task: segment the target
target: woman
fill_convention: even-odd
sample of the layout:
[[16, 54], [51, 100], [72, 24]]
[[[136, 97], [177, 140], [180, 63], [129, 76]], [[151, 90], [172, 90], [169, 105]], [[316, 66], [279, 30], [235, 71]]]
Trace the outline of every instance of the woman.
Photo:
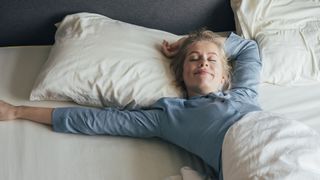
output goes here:
[[[162, 48], [164, 54], [168, 56], [176, 56], [171, 65], [175, 73], [177, 84], [185, 93], [185, 98], [162, 98], [148, 108], [129, 110], [121, 110], [113, 108], [98, 109], [73, 107], [67, 108], [48, 108], [13, 106], [4, 102], [0, 102], [0, 120], [19, 119], [26, 119], [45, 124], [52, 124], [54, 131], [74, 133], [117, 135], [139, 137], [159, 137], [175, 144], [199, 156], [214, 169], [215, 173], [219, 174], [222, 180], [221, 159], [221, 150], [224, 137], [229, 127], [248, 113], [261, 110], [257, 102], [257, 90], [260, 78], [261, 63], [256, 42], [243, 39], [236, 35], [231, 33], [227, 39], [220, 37], [209, 31], [199, 31], [179, 40], [171, 45], [164, 41]], [[226, 57], [229, 57], [234, 65], [233, 77], [230, 81], [228, 61]]]

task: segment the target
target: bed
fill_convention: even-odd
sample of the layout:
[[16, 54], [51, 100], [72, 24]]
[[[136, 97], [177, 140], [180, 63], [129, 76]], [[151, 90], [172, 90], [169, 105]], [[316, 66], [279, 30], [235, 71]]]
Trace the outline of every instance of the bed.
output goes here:
[[[47, 0], [43, 1], [30, 0], [21, 2], [11, 1], [2, 2], [0, 6], [0, 99], [16, 105], [24, 105], [54, 107], [76, 106], [80, 105], [130, 107], [139, 104], [139, 100], [131, 100], [115, 101], [120, 95], [114, 95], [109, 99], [100, 103], [99, 99], [86, 105], [87, 99], [77, 99], [63, 98], [57, 99], [61, 95], [45, 99], [34, 90], [45, 65], [47, 61], [54, 58], [53, 51], [58, 52], [67, 46], [57, 47], [58, 42], [65, 43], [64, 39], [55, 36], [57, 28], [63, 29], [66, 16], [73, 14], [78, 18], [101, 18], [116, 24], [117, 28], [120, 22], [122, 28], [133, 28], [130, 32], [139, 33], [148, 40], [158, 41], [163, 37], [174, 40], [187, 33], [205, 26], [211, 30], [219, 32], [228, 32], [233, 31], [246, 38], [255, 39], [262, 50], [261, 55], [268, 61], [268, 54], [273, 53], [274, 57], [283, 58], [281, 55], [274, 53], [274, 49], [266, 48], [274, 39], [266, 39], [273, 36], [279, 26], [277, 19], [273, 16], [268, 18], [263, 10], [272, 11], [271, 4], [276, 9], [284, 4], [276, 4], [257, 2], [253, 5], [246, 1], [235, 0], [227, 1], [222, 0], [186, 1], [181, 0], [171, 1], [164, 0], [152, 1], [143, 0], [135, 1], [122, 0], [69, 1], [58, 0], [54, 1]], [[174, 145], [156, 138], [144, 139], [121, 137], [75, 135], [52, 132], [51, 127], [27, 121], [18, 120], [0, 122], [0, 179], [13, 180], [32, 179], [37, 180], [48, 179], [129, 179], [146, 180], [155, 179], [164, 180], [185, 179], [192, 177], [189, 173], [198, 173], [197, 178], [204, 174], [215, 178], [210, 168], [198, 157]], [[279, 65], [273, 62], [266, 65], [260, 89], [259, 102], [264, 110], [279, 114], [288, 119], [293, 119], [305, 126], [313, 132], [312, 136], [316, 138], [320, 130], [320, 119], [319, 109], [320, 105], [319, 60], [319, 36], [320, 3], [315, 1], [309, 1], [300, 9], [311, 9], [313, 14], [311, 31], [306, 30], [301, 32], [316, 32], [317, 39], [308, 44], [313, 50], [312, 62], [300, 68], [301, 64], [295, 65], [291, 62], [283, 64], [287, 69], [287, 74], [283, 75], [283, 69], [274, 69]], [[310, 163], [314, 163], [312, 167], [313, 171], [312, 179], [320, 179], [319, 170], [314, 170], [320, 163], [319, 154], [320, 150], [318, 141], [313, 139], [315, 146], [309, 154], [316, 154]], [[254, 179], [254, 176], [240, 177], [232, 173], [231, 167], [224, 179]], [[299, 3], [292, 1], [289, 5], [293, 10], [284, 11], [291, 17], [294, 10], [299, 14]], [[270, 24], [251, 18], [252, 14], [266, 18]], [[60, 79], [68, 78], [67, 71], [53, 74]], [[289, 26], [292, 19], [283, 18], [288, 21], [288, 26], [284, 26], [292, 32]], [[58, 90], [64, 90], [61, 84], [56, 84]], [[168, 95], [177, 96], [166, 90], [162, 90]], [[185, 170], [186, 165], [197, 171]], [[300, 77], [296, 77], [297, 69], [293, 68], [299, 68]], [[151, 57], [160, 55], [152, 51]], [[145, 27], [151, 35], [145, 33], [146, 29], [140, 29]], [[161, 34], [160, 39], [153, 36]], [[306, 40], [313, 37], [303, 36]], [[294, 41], [285, 41], [290, 45]], [[131, 48], [133, 44], [124, 44]], [[307, 59], [310, 56], [298, 56]], [[313, 73], [308, 75], [310, 67]], [[96, 41], [105, 42], [103, 38]], [[115, 38], [112, 42], [121, 41]], [[225, 165], [231, 163], [227, 159]], [[85, 50], [80, 48], [77, 53]], [[82, 38], [81, 34], [75, 38]], [[224, 145], [227, 149], [228, 141]], [[89, 19], [90, 23], [96, 20]], [[69, 22], [74, 19], [74, 15]], [[164, 95], [160, 94], [157, 98]]]

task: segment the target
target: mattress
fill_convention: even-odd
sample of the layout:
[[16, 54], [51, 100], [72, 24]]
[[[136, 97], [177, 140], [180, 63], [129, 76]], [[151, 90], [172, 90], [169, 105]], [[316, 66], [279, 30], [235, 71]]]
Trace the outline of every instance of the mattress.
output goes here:
[[[48, 126], [27, 121], [16, 120], [0, 122], [0, 141], [1, 145], [0, 152], [0, 179], [12, 180], [47, 179], [127, 179], [138, 180], [162, 179], [179, 173], [181, 167], [189, 166], [201, 172], [208, 172], [208, 168], [195, 156], [176, 146], [158, 139], [141, 139], [122, 137], [100, 136], [90, 136], [56, 133]], [[78, 106], [71, 102], [44, 101], [36, 102], [29, 101], [29, 97], [34, 81], [49, 53], [51, 46], [24, 46], [20, 47], [6, 47], [0, 48], [0, 99], [7, 101], [16, 105], [26, 105], [51, 107]], [[307, 86], [287, 87], [276, 86], [268, 84], [261, 84], [259, 102], [264, 110], [274, 112], [299, 121], [315, 129], [320, 132], [319, 110], [320, 104], [320, 84], [316, 84]]]
[[[209, 170], [200, 159], [195, 156], [176, 146], [158, 139], [140, 139], [124, 137], [98, 136], [91, 136], [67, 134], [53, 132], [51, 127], [27, 121], [16, 120], [10, 121], [0, 122], [0, 142], [1, 146], [0, 151], [0, 179], [11, 180], [52, 180], [63, 179], [86, 180], [90, 179], [143, 180], [161, 180], [180, 173], [180, 167], [189, 166], [201, 172], [209, 172]], [[6, 47], [0, 48], [0, 99], [7, 101], [15, 105], [25, 105], [51, 107], [78, 106], [71, 102], [59, 102], [49, 101], [33, 102], [29, 101], [29, 96], [35, 79], [47, 57], [51, 47], [49, 46], [26, 46], [22, 47]]]

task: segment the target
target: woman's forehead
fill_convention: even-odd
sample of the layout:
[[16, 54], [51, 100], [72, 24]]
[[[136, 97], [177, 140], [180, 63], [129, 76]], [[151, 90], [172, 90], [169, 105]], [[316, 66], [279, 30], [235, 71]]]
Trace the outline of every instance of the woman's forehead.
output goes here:
[[208, 53], [213, 54], [220, 55], [220, 50], [218, 46], [218, 45], [213, 42], [207, 41], [198, 41], [193, 43], [188, 47], [188, 49], [187, 54], [198, 53]]

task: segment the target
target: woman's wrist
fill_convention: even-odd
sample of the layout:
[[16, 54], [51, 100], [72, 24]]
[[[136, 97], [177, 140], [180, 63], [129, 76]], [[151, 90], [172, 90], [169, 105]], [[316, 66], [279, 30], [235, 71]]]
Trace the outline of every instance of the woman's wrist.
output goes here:
[[7, 113], [8, 115], [8, 119], [23, 119], [32, 121], [45, 124], [51, 124], [52, 119], [51, 117], [53, 109], [53, 108], [34, 107], [26, 106], [11, 106], [11, 108], [9, 108]]
[[51, 118], [54, 109], [52, 108], [37, 107], [23, 106], [15, 106], [0, 100], [0, 121], [6, 120], [23, 119], [29, 120], [40, 123], [47, 124], [51, 124], [52, 122], [52, 116]]
[[24, 106], [15, 106], [13, 110], [13, 113], [14, 119], [23, 119], [23, 112], [25, 108]]

